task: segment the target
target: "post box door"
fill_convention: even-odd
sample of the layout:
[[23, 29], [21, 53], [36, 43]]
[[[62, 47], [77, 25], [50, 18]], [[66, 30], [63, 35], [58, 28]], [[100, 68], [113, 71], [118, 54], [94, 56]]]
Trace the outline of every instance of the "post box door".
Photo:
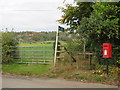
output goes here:
[[110, 43], [103, 43], [103, 51], [102, 55], [103, 53], [103, 58], [111, 58], [112, 56], [112, 47]]

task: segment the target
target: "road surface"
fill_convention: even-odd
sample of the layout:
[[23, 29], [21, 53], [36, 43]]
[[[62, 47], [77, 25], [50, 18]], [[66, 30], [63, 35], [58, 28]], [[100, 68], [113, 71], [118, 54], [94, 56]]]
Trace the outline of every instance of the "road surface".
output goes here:
[[116, 86], [108, 85], [93, 83], [86, 83], [75, 81], [70, 81], [62, 79], [58, 79], [42, 78], [37, 78], [23, 77], [17, 76], [3, 75], [2, 78], [2, 88], [119, 88]]

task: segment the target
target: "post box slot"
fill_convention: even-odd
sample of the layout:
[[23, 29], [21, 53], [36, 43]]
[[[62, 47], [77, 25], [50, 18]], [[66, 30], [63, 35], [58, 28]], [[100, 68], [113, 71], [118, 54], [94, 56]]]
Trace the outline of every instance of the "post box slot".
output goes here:
[[109, 47], [106, 45], [104, 45], [104, 47]]

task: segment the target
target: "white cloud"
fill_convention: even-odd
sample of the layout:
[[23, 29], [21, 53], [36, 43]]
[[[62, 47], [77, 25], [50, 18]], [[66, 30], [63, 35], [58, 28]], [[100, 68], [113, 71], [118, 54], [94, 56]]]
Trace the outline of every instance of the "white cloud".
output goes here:
[[[56, 30], [57, 24], [56, 20], [60, 18], [61, 14], [61, 11], [58, 10], [57, 7], [63, 5], [63, 1], [65, 0], [1, 0], [0, 5], [1, 13], [0, 11], [0, 16], [2, 16], [2, 23], [0, 25], [1, 28], [14, 28], [20, 30], [29, 30], [31, 29], [36, 30], [40, 29], [51, 30], [51, 29]], [[73, 0], [70, 1], [73, 2]]]

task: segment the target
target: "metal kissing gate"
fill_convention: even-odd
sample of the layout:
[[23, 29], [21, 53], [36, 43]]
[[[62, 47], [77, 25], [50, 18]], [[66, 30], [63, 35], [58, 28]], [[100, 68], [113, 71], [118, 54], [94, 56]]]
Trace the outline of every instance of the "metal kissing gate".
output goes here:
[[16, 52], [18, 53], [15, 54], [16, 58], [15, 56], [15, 61], [18, 63], [33, 63], [48, 64], [52, 64], [53, 62], [54, 53], [53, 46], [44, 45], [46, 46], [43, 45], [41, 46], [18, 46]]

